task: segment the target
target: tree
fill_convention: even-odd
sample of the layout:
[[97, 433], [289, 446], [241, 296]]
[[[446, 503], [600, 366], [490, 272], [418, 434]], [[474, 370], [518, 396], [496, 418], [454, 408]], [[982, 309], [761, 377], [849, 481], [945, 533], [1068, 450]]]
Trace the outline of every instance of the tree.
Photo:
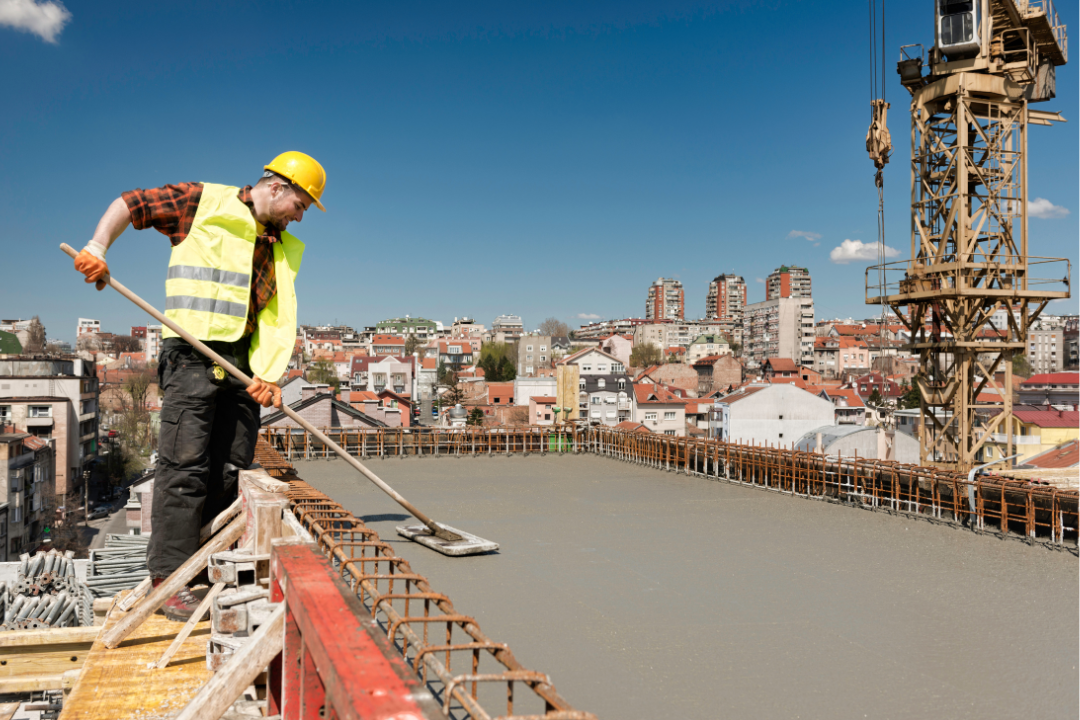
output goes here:
[[732, 341], [729, 344], [732, 355], [737, 358], [741, 357], [742, 345], [736, 342]]
[[664, 358], [663, 353], [659, 347], [652, 343], [642, 343], [634, 346], [631, 352], [630, 359], [630, 363], [631, 367], [644, 368], [664, 363]]
[[489, 343], [482, 346], [480, 359], [477, 364], [484, 370], [485, 382], [508, 382], [514, 380], [516, 375], [516, 352], [512, 352], [512, 345], [505, 343]]
[[465, 395], [464, 391], [457, 383], [456, 373], [452, 374], [453, 383], [449, 383], [448, 389], [438, 398], [437, 403], [440, 408], [447, 407], [452, 407], [463, 402]]
[[1021, 354], [1015, 354], [1012, 359], [1013, 370], [1013, 374], [1025, 378], [1031, 377], [1033, 373], [1030, 363], [1025, 355]]
[[875, 387], [872, 391], [870, 395], [867, 400], [869, 404], [880, 407], [883, 403], [883, 400], [878, 388]]
[[544, 336], [559, 337], [568, 337], [570, 331], [568, 325], [554, 317], [548, 317], [539, 325], [539, 333]]
[[898, 400], [897, 405], [897, 409], [916, 409], [920, 407], [920, 401], [921, 397], [918, 388], [914, 383], [909, 386], [906, 380], [901, 383], [901, 390], [902, 394]]
[[466, 423], [467, 425], [476, 426], [484, 426], [484, 412], [478, 407], [473, 407], [468, 416]]
[[43, 353], [46, 348], [46, 334], [45, 329], [40, 321], [38, 316], [34, 315], [30, 323], [27, 328], [27, 341], [23, 350], [24, 353], [31, 354]]
[[333, 363], [328, 358], [321, 358], [310, 365], [306, 375], [309, 382], [313, 384], [322, 384], [329, 385], [332, 392], [336, 392], [339, 384], [339, 380]]
[[137, 338], [130, 336], [115, 336], [112, 341], [112, 351], [116, 353], [134, 353], [142, 351], [142, 342]]
[[411, 356], [416, 350], [424, 345], [423, 341], [415, 335], [409, 335], [405, 341], [405, 356]]

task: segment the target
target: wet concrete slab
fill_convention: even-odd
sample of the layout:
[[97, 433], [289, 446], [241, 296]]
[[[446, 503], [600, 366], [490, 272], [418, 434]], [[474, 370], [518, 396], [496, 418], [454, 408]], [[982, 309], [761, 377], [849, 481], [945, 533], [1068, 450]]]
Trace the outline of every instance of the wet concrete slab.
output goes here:
[[508, 643], [524, 666], [549, 674], [561, 694], [577, 706], [610, 720], [617, 718], [1076, 718], [1079, 700], [1078, 560], [1072, 555], [907, 519], [649, 469], [601, 457], [536, 456], [371, 460], [372, 469], [433, 518], [502, 544], [498, 555], [449, 558], [398, 537], [393, 528], [407, 519], [400, 507], [341, 461], [296, 462], [299, 475], [364, 519], [462, 612], [476, 618], [490, 638]]

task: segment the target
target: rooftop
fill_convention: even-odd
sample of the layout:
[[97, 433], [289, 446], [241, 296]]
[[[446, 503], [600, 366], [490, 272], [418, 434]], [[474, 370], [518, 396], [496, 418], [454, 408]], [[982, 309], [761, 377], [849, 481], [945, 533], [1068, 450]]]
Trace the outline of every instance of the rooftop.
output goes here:
[[[939, 526], [697, 478], [589, 455], [380, 460], [378, 474], [434, 518], [501, 544], [498, 554], [451, 559], [397, 537], [394, 527], [402, 523], [402, 509], [340, 460], [296, 462], [299, 475], [359, 516], [465, 615], [475, 617], [490, 637], [508, 643], [521, 663], [546, 673], [568, 702], [601, 718], [822, 718], [888, 714], [897, 718], [978, 717], [1065, 715], [1059, 708], [1075, 707], [1078, 567], [1074, 556]], [[1038, 680], [1038, 693], [1018, 690], [1017, 666]], [[966, 601], [963, 614], [940, 611]]]

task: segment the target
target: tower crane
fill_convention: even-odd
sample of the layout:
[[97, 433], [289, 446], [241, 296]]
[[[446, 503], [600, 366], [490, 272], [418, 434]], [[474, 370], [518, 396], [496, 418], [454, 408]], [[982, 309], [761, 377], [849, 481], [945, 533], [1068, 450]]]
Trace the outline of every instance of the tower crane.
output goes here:
[[[1067, 62], [1067, 35], [1051, 0], [933, 0], [935, 42], [928, 53], [919, 44], [902, 46], [897, 69], [902, 85], [911, 93], [911, 232], [910, 259], [869, 267], [866, 276], [866, 303], [888, 305], [911, 335], [907, 348], [920, 359], [915, 384], [920, 393], [920, 463], [964, 472], [993, 459], [994, 445], [1001, 445], [997, 458], [1013, 456], [1012, 358], [1025, 352], [1029, 328], [1050, 301], [1070, 297], [1070, 260], [1029, 255], [1028, 206], [1028, 127], [1065, 121], [1060, 114], [1030, 107], [1056, 97], [1056, 69]], [[872, 124], [866, 148], [878, 148], [878, 184], [884, 143]], [[874, 105], [883, 127], [885, 103]]]

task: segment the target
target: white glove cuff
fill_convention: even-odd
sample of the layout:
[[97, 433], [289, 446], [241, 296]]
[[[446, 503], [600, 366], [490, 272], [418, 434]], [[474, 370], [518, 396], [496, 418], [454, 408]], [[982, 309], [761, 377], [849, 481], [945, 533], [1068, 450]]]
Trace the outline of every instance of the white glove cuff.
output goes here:
[[107, 248], [94, 240], [90, 240], [84, 248], [84, 251], [88, 252], [92, 255], [104, 261], [105, 259]]

